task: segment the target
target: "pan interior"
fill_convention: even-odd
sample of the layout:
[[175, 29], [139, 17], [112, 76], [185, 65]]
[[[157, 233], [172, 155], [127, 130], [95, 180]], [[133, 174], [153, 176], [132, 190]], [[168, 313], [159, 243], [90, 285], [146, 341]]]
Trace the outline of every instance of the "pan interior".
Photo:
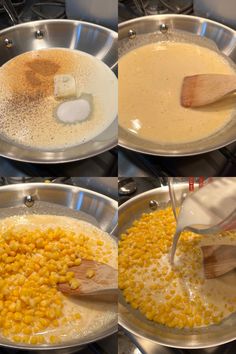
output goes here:
[[[235, 120], [236, 121], [235, 107], [236, 108], [232, 99], [230, 103], [231, 115], [226, 124], [221, 129], [200, 140], [181, 143], [172, 142], [170, 143], [167, 142], [163, 143], [151, 140], [133, 133], [132, 133], [121, 125], [119, 128], [119, 141], [120, 145], [132, 150], [155, 155], [172, 156], [200, 154], [198, 153], [209, 151], [227, 144], [235, 140], [236, 128]], [[124, 38], [119, 39], [119, 58], [123, 59], [123, 56], [138, 48], [153, 44], [174, 43], [181, 43], [190, 44], [206, 48], [218, 54], [232, 70], [233, 74], [236, 68], [234, 63], [229, 57], [225, 55], [218, 49], [217, 44], [213, 40], [177, 29], [173, 30], [169, 30], [166, 34], [159, 32], [142, 33], [143, 29], [140, 23], [137, 23], [137, 33], [134, 39]], [[216, 105], [215, 109], [216, 115], [220, 108]], [[122, 30], [124, 32], [125, 25], [124, 23]], [[135, 24], [132, 28], [136, 29]], [[168, 112], [166, 118], [168, 121]], [[140, 34], [139, 31], [139, 24], [140, 26]]]
[[[100, 60], [88, 54], [76, 50], [52, 48], [24, 53], [12, 59], [2, 66], [0, 70], [0, 97], [1, 137], [8, 141], [25, 147], [42, 151], [52, 151], [62, 150], [83, 144], [95, 138], [109, 127], [117, 116], [117, 79], [111, 70]], [[58, 75], [70, 75], [75, 81], [75, 88], [73, 96], [54, 98], [54, 78]], [[83, 121], [70, 121], [74, 111], [74, 106], [81, 99], [86, 100], [90, 107]], [[67, 103], [67, 110], [64, 114], [65, 121], [58, 120], [57, 109], [61, 103]], [[82, 108], [78, 105], [77, 109], [79, 115]]]
[[89, 214], [82, 211], [76, 210], [63, 206], [61, 206], [55, 203], [51, 203], [43, 201], [36, 200], [33, 206], [29, 208], [25, 206], [19, 206], [7, 208], [1, 207], [0, 210], [0, 220], [3, 219], [14, 216], [35, 215], [49, 215], [66, 216], [87, 222], [99, 228], [99, 224], [95, 217]]
[[[58, 218], [59, 223], [66, 226], [66, 222], [68, 221], [68, 227], [80, 221], [82, 226], [85, 221], [85, 227], [88, 222], [91, 226], [91, 233], [94, 226], [99, 229], [99, 224], [96, 218], [82, 211], [77, 211], [57, 204], [40, 201], [35, 201], [33, 206], [29, 208], [23, 206], [19, 206], [7, 208], [0, 208], [1, 213], [0, 222], [12, 217], [16, 217], [19, 220], [29, 217], [43, 218], [39, 223], [45, 218], [45, 222], [47, 220], [48, 216], [52, 223]], [[98, 303], [88, 300], [83, 299], [78, 302], [78, 300], [66, 301], [67, 310], [70, 306], [81, 305], [85, 312], [88, 311], [86, 319], [89, 319], [90, 313], [92, 311], [94, 316], [94, 311], [104, 311], [104, 323], [101, 322], [100, 326], [94, 327], [94, 323], [90, 323], [90, 328], [86, 334], [86, 330], [81, 336], [74, 333], [74, 339], [70, 338], [69, 339], [56, 346], [59, 348], [82, 345], [101, 338], [114, 332], [117, 324], [117, 308], [116, 304]], [[11, 343], [3, 337], [1, 337], [1, 343], [6, 346], [10, 346], [27, 349], [34, 348], [30, 345], [26, 345], [15, 343]], [[55, 347], [55, 345], [51, 345], [41, 345], [41, 348], [49, 349]], [[116, 241], [114, 237], [111, 236], [113, 245], [115, 245]], [[103, 315], [99, 317], [102, 320]], [[43, 228], [45, 226], [41, 224]], [[110, 236], [106, 234], [108, 238]]]
[[[235, 338], [236, 312], [224, 320], [218, 325], [212, 325], [207, 327], [188, 329], [177, 329], [171, 328], [149, 321], [137, 310], [135, 310], [129, 305], [125, 301], [121, 291], [119, 292], [119, 323], [127, 331], [144, 339], [148, 339], [154, 342], [172, 347], [181, 348], [199, 348], [210, 347], [218, 345], [234, 340]], [[119, 210], [119, 234], [121, 234], [127, 230], [132, 224], [136, 220], [144, 213], [150, 213], [149, 202], [154, 200], [158, 202], [161, 209], [169, 206], [169, 195], [167, 186], [142, 194], [136, 198], [122, 205]], [[187, 191], [188, 193], [188, 186], [184, 184], [175, 187], [177, 202], [180, 202]]]

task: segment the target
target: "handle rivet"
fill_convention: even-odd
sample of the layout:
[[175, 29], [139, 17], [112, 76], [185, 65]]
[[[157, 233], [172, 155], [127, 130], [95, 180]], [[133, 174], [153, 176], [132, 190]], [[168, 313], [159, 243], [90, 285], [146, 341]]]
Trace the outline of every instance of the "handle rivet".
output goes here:
[[13, 41], [11, 39], [5, 38], [4, 43], [7, 48], [11, 48], [13, 45]]
[[34, 204], [34, 198], [30, 195], [29, 195], [25, 197], [24, 204], [28, 207], [32, 207]]
[[129, 39], [134, 39], [136, 36], [136, 32], [134, 30], [130, 29], [128, 32]]
[[162, 34], [163, 32], [163, 34], [167, 33], [169, 28], [167, 24], [162, 23], [160, 26], [160, 30]]
[[43, 31], [41, 30], [37, 30], [35, 33], [36, 40], [37, 39], [43, 39], [44, 35]]
[[158, 202], [156, 200], [152, 200], [149, 202], [149, 206], [151, 210], [155, 210], [160, 206]]

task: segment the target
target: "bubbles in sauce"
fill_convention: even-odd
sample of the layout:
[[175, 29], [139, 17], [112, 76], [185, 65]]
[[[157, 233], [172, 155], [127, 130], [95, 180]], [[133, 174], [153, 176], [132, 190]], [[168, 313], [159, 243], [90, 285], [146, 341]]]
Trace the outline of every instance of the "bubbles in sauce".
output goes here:
[[[175, 220], [171, 209], [168, 208], [142, 215], [121, 237], [119, 248], [119, 285], [127, 302], [135, 309], [139, 310], [148, 320], [174, 328], [197, 328], [221, 323], [224, 319], [228, 321], [228, 317], [236, 311], [236, 294], [235, 271], [218, 278], [206, 280], [203, 273], [201, 246], [205, 245], [222, 243], [236, 245], [236, 232], [227, 231], [217, 235], [209, 235], [205, 237], [184, 230], [178, 246], [174, 267], [168, 262], [175, 229]], [[145, 249], [145, 253], [141, 251]]]
[[176, 42], [160, 42], [144, 45], [130, 51], [119, 59], [119, 123], [122, 128], [143, 139], [162, 144], [182, 144], [203, 139], [222, 129], [231, 119], [236, 107], [234, 99], [225, 100], [200, 109], [188, 109], [180, 106], [180, 97], [182, 81], [185, 76], [207, 73], [235, 74], [235, 70], [224, 57], [214, 50], [195, 44]]
[[[0, 134], [6, 139], [28, 147], [44, 150], [54, 150], [81, 144], [90, 140], [102, 133], [112, 122], [117, 116], [117, 79], [110, 69], [98, 59], [80, 51], [65, 49], [43, 49], [22, 54], [12, 59], [0, 68]], [[77, 85], [77, 98], [83, 93], [93, 96], [93, 106], [88, 120], [73, 122], [77, 124], [65, 124], [54, 117], [54, 113], [60, 101], [54, 97], [54, 75], [71, 74], [75, 78]]]
[[[98, 335], [108, 328], [116, 325], [117, 321], [117, 304], [112, 303], [92, 301], [84, 298], [73, 298], [62, 295], [63, 299], [63, 315], [58, 320], [60, 325], [55, 328], [50, 328], [45, 331], [36, 333], [44, 336], [46, 343], [50, 343], [50, 338], [52, 335], [64, 342], [74, 340], [80, 341], [92, 335]], [[107, 233], [84, 221], [68, 217], [52, 215], [26, 215], [24, 216], [16, 216], [7, 218], [0, 220], [0, 233], [2, 234], [9, 229], [19, 231], [26, 228], [29, 230], [43, 230], [54, 229], [59, 227], [68, 232], [74, 232], [80, 243], [80, 235], [86, 235], [88, 243], [91, 243], [91, 250], [96, 245], [98, 240], [102, 243], [104, 250], [100, 260], [117, 269], [117, 247], [116, 243]], [[79, 313], [79, 318], [75, 317]], [[108, 251], [109, 257], [107, 255]]]

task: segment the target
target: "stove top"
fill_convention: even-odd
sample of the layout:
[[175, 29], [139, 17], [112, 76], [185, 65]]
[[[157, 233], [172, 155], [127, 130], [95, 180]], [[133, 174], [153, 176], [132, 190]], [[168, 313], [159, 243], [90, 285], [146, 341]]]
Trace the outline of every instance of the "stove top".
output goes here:
[[7, 158], [0, 157], [0, 175], [7, 176], [14, 176], [25, 177], [29, 176], [31, 177], [35, 176], [42, 177], [47, 175], [62, 176], [60, 175], [69, 176], [80, 176], [78, 177], [93, 176], [101, 177], [106, 176], [113, 177], [117, 176], [117, 154], [118, 156], [117, 147], [111, 150], [91, 158], [75, 162], [68, 163], [62, 164], [40, 164], [24, 163], [7, 159]]
[[[12, 0], [12, 3], [16, 11], [18, 16], [19, 16], [20, 22], [25, 22], [43, 19], [49, 19], [49, 18], [53, 19], [66, 18], [65, 9], [65, 0], [57, 0], [47, 1], [41, 2], [37, 0]], [[2, 6], [0, 6], [0, 29], [3, 29], [13, 25], [9, 17], [6, 13]]]
[[193, 10], [193, 0], [119, 0], [119, 23], [136, 17], [149, 15], [164, 14], [173, 13], [192, 14]]
[[[119, 354], [234, 354], [236, 350], [236, 341], [219, 346], [210, 348], [196, 349], [182, 349], [166, 347], [151, 342], [146, 340], [142, 340], [137, 338], [130, 340], [130, 338], [123, 334], [122, 337], [118, 336], [118, 343], [122, 343], [120, 345]], [[122, 350], [123, 347], [127, 349]]]
[[177, 176], [182, 177], [191, 175], [196, 176], [204, 175], [205, 176], [236, 176], [236, 142], [226, 147], [204, 154], [186, 157], [159, 157], [151, 156], [130, 151], [123, 149], [119, 149], [119, 176], [123, 177], [134, 176], [144, 177], [149, 176], [163, 177], [168, 176]]
[[[118, 354], [118, 348], [117, 335], [115, 334], [111, 336], [110, 336], [105, 339], [90, 344], [79, 349], [71, 348], [60, 350], [53, 350], [53, 354]], [[21, 350], [13, 349], [8, 349], [0, 347], [0, 353], [3, 354], [32, 354], [32, 351]], [[41, 354], [45, 352], [45, 351], [40, 350], [42, 351], [34, 351], [34, 354]], [[46, 352], [49, 353], [49, 351]]]

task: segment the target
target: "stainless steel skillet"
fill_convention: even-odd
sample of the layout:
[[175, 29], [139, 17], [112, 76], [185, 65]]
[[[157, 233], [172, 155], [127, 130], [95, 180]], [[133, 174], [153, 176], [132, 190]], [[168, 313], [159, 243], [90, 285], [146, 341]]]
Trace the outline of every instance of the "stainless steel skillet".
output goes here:
[[[156, 324], [148, 320], [136, 310], [132, 309], [125, 301], [121, 291], [119, 297], [119, 323], [123, 330], [135, 341], [142, 345], [142, 341], [145, 345], [145, 348], [150, 347], [150, 354], [155, 353], [155, 346], [161, 345], [176, 348], [194, 349], [212, 347], [232, 341], [236, 339], [236, 313], [233, 314], [218, 325], [214, 325], [197, 329], [187, 330], [172, 329], [165, 326]], [[119, 222], [118, 233], [121, 234], [130, 227], [134, 220], [139, 218], [143, 212], [147, 213], [158, 208], [164, 208], [170, 201], [168, 187], [161, 187], [141, 194], [125, 203], [119, 208]], [[188, 189], [188, 184], [184, 183], [176, 186], [176, 191], [177, 201], [181, 201]]]
[[[232, 59], [236, 64], [236, 32], [233, 30], [219, 23], [203, 18], [193, 16], [179, 15], [153, 15], [139, 18], [124, 22], [119, 25], [119, 57], [125, 54], [129, 51], [139, 46], [157, 41], [168, 40], [170, 32], [175, 34], [187, 33], [200, 42], [201, 38], [208, 38], [217, 46], [219, 51]], [[180, 144], [161, 144], [142, 139], [134, 134], [130, 133], [123, 128], [119, 126], [119, 145], [133, 151], [159, 156], [184, 156], [202, 154], [220, 148], [233, 142], [236, 140], [236, 118], [234, 117], [231, 122], [221, 131], [205, 139], [190, 143]]]
[[[117, 218], [118, 214], [116, 201], [98, 193], [81, 188], [67, 185], [38, 183], [32, 183], [30, 184], [19, 184], [0, 187], [0, 219], [6, 217], [16, 215], [35, 214], [49, 214], [62, 215], [80, 219], [87, 221], [91, 223], [112, 235], [117, 223]], [[22, 349], [27, 350], [43, 350], [45, 354], [48, 351], [55, 351], [57, 353], [71, 353], [80, 350], [84, 345], [106, 337], [116, 332], [117, 328], [117, 321], [115, 320], [108, 326], [95, 333], [80, 340], [79, 339], [62, 344], [42, 346], [22, 345], [10, 342], [0, 336], [0, 346], [4, 346], [8, 348]]]
[[[39, 49], [56, 47], [60, 48], [77, 49], [88, 53], [96, 57], [101, 60], [111, 68], [115, 72], [117, 68], [117, 33], [107, 28], [90, 23], [80, 21], [66, 20], [42, 20], [20, 24], [0, 31], [0, 66], [16, 56], [25, 52]], [[117, 120], [115, 120], [105, 131], [87, 143], [72, 147], [53, 151], [44, 151], [25, 147], [8, 141], [0, 136], [0, 155], [12, 159], [25, 162], [40, 163], [62, 163], [85, 159], [101, 153], [110, 149], [117, 145]]]

